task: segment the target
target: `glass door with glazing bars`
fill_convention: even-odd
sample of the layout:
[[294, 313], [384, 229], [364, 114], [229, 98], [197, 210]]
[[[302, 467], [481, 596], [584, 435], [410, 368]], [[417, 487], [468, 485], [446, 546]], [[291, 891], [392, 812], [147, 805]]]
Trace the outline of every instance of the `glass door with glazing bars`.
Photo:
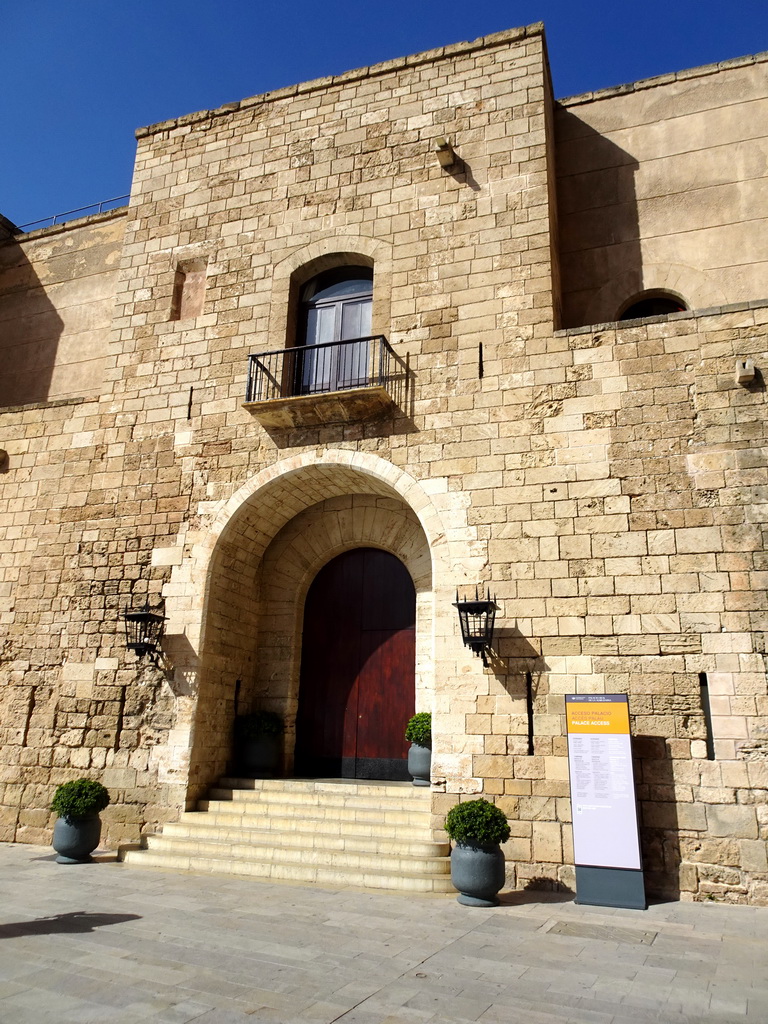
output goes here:
[[312, 279], [304, 288], [302, 295], [302, 346], [297, 356], [295, 383], [297, 393], [304, 394], [364, 386], [368, 383], [370, 348], [372, 293], [372, 270], [364, 267], [342, 267], [322, 274]]

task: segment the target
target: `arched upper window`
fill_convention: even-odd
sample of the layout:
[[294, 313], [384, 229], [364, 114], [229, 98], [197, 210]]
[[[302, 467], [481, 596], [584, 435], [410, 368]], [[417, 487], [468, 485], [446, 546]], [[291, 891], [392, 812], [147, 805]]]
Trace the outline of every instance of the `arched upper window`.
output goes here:
[[309, 280], [301, 290], [297, 342], [306, 349], [297, 358], [296, 381], [297, 390], [302, 393], [336, 390], [364, 385], [368, 382], [373, 288], [373, 270], [364, 266], [342, 266], [325, 271]]
[[670, 293], [659, 291], [645, 293], [631, 301], [619, 316], [620, 321], [665, 315], [688, 310], [682, 299]]

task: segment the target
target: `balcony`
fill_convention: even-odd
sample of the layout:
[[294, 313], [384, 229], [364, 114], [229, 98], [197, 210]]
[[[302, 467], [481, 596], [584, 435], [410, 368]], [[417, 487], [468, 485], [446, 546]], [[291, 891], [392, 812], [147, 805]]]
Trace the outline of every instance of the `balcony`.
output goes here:
[[249, 356], [247, 392], [244, 406], [267, 428], [280, 429], [356, 422], [376, 418], [394, 403], [402, 404], [408, 377], [407, 364], [396, 355], [384, 336], [379, 335], [300, 347], [293, 347]]

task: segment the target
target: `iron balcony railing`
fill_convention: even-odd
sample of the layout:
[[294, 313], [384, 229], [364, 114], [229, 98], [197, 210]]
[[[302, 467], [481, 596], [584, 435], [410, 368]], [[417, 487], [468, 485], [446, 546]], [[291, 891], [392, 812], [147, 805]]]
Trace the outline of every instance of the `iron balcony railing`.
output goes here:
[[314, 345], [290, 347], [270, 352], [250, 355], [246, 401], [261, 402], [293, 396], [318, 394], [364, 387], [385, 386], [396, 401], [398, 397], [392, 392], [407, 381], [407, 366], [395, 353], [383, 335], [379, 335]]

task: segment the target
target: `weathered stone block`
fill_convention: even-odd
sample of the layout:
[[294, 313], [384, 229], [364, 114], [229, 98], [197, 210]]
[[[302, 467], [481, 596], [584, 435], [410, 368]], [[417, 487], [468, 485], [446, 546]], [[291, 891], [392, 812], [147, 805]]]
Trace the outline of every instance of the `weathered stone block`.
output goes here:
[[533, 822], [533, 857], [534, 861], [560, 863], [562, 859], [562, 841], [561, 826], [555, 822], [537, 822]]
[[676, 812], [678, 827], [682, 829], [700, 831], [704, 831], [708, 828], [707, 812], [704, 806], [697, 804], [678, 804]]
[[706, 809], [709, 834], [714, 836], [731, 837], [738, 839], [756, 839], [758, 835], [758, 828], [754, 807], [744, 806], [737, 806], [707, 805]]

